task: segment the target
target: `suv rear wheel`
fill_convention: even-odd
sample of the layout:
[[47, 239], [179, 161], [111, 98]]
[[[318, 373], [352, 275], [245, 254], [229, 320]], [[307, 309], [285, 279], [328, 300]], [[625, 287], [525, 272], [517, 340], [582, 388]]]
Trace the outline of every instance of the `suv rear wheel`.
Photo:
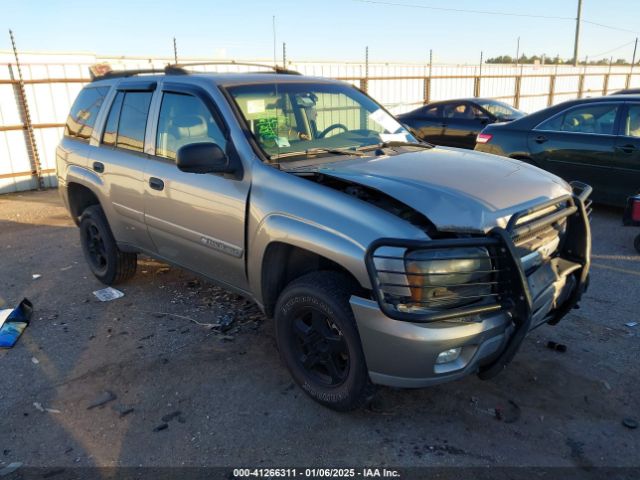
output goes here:
[[118, 248], [101, 206], [93, 205], [84, 210], [80, 218], [80, 229], [81, 243], [85, 258], [93, 274], [103, 283], [109, 285], [120, 283], [134, 276], [137, 266], [137, 253], [123, 252]]
[[346, 411], [364, 405], [373, 393], [373, 388], [369, 379], [360, 339], [349, 303], [349, 299], [353, 289], [351, 280], [347, 276], [334, 272], [313, 272], [293, 281], [284, 290], [277, 303], [275, 313], [276, 337], [281, 357], [299, 386], [316, 401], [335, 410]]

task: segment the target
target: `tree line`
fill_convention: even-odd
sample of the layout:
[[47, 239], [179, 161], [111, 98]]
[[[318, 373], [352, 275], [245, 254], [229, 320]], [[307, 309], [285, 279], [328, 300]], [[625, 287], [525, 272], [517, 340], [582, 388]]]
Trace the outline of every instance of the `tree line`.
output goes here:
[[[486, 59], [486, 64], [537, 64], [535, 63], [554, 65], [573, 65], [573, 59], [564, 59], [557, 55], [552, 57], [545, 54], [528, 56], [523, 53], [516, 61], [515, 57], [508, 55], [502, 55]], [[587, 60], [587, 65], [609, 65], [610, 59]], [[619, 58], [610, 62], [614, 65], [630, 65], [629, 61], [623, 58]], [[584, 65], [586, 61], [582, 60], [579, 63]]]

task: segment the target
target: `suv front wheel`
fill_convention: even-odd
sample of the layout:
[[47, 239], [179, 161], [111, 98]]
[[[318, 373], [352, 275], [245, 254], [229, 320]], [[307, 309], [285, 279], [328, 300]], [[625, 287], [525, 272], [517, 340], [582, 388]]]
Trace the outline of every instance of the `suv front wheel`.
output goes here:
[[102, 209], [99, 205], [91, 205], [84, 210], [80, 218], [80, 229], [81, 243], [85, 258], [93, 274], [103, 283], [109, 285], [120, 283], [134, 276], [137, 265], [137, 253], [122, 252], [117, 245]]
[[310, 273], [290, 283], [285, 289], [278, 300], [275, 313], [276, 338], [281, 357], [299, 386], [316, 401], [335, 410], [346, 411], [364, 405], [373, 392], [353, 314], [349, 304], [349, 299], [353, 290], [351, 279], [339, 273], [326, 271]]

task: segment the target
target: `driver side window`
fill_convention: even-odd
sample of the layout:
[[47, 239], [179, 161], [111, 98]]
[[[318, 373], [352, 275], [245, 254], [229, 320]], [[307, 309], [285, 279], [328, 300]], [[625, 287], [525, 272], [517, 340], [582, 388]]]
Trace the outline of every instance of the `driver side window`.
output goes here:
[[188, 94], [168, 93], [163, 94], [158, 123], [158, 127], [156, 139], [156, 155], [175, 160], [178, 149], [183, 146], [193, 143], [210, 142], [216, 143], [221, 149], [225, 150], [226, 142], [224, 135], [207, 106], [198, 98]]

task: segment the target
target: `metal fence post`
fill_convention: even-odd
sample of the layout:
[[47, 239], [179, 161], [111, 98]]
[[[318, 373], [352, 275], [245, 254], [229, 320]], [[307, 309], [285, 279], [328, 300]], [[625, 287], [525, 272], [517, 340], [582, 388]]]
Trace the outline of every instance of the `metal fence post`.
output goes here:
[[548, 97], [547, 106], [549, 106], [553, 105], [555, 90], [556, 79], [556, 75], [554, 74], [555, 75], [550, 75], [549, 86], [549, 92]]
[[483, 52], [481, 51], [480, 57], [479, 72], [478, 76], [475, 77], [474, 82], [474, 97], [480, 97], [481, 87], [482, 66], [483, 62]]
[[365, 77], [360, 80], [360, 88], [365, 92], [369, 91], [368, 90], [368, 86], [369, 68], [369, 54], [368, 45], [365, 50]]
[[583, 98], [584, 83], [585, 75], [584, 73], [580, 74], [579, 75], [578, 94], [578, 98]]
[[432, 54], [432, 50], [430, 48], [429, 56], [428, 77], [425, 77], [424, 82], [424, 88], [423, 103], [427, 105], [430, 101], [431, 95], [431, 86], [432, 66], [432, 62], [433, 58]]
[[283, 42], [282, 46], [283, 64], [283, 68], [287, 68], [286, 48], [286, 42]]
[[[16, 45], [14, 39], [13, 32], [9, 30], [13, 51], [16, 62], [16, 66], [18, 74], [18, 89], [17, 95], [19, 102], [20, 111], [23, 122], [23, 127], [26, 131], [25, 134], [28, 152], [32, 166], [32, 175], [36, 180], [39, 191], [45, 187], [42, 175], [42, 170], [36, 140], [33, 125], [31, 119], [29, 108], [26, 95], [25, 84], [23, 78]], [[13, 81], [13, 70], [9, 64], [9, 69]]]

